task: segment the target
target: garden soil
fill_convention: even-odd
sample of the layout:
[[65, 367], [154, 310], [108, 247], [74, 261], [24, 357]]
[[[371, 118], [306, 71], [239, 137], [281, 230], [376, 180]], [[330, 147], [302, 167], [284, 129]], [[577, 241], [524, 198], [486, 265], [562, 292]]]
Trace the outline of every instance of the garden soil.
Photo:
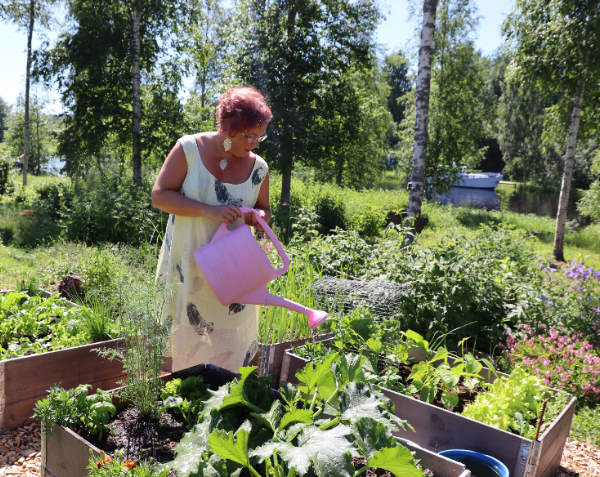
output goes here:
[[[0, 477], [39, 477], [41, 457], [40, 446], [40, 425], [35, 421], [31, 421], [18, 428], [10, 431], [0, 432]], [[600, 477], [600, 448], [568, 438], [561, 463], [564, 470], [556, 474], [556, 477]]]

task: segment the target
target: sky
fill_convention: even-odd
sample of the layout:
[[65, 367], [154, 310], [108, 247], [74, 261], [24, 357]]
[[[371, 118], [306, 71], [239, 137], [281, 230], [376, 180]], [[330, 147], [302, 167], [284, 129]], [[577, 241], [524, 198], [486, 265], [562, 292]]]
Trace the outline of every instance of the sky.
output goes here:
[[[409, 3], [420, 4], [419, 0], [378, 0], [385, 17], [377, 31], [377, 40], [380, 55], [402, 50], [409, 57], [416, 54], [418, 41], [416, 18], [409, 16]], [[1, 22], [0, 27], [0, 89], [0, 96], [7, 104], [14, 105], [19, 94], [24, 94], [26, 58], [26, 33], [12, 24]], [[480, 21], [474, 36], [476, 47], [485, 55], [490, 55], [502, 44], [501, 23], [514, 5], [514, 0], [475, 0]], [[37, 86], [32, 91], [48, 103], [47, 112], [57, 113], [61, 111], [59, 97], [56, 91]], [[38, 47], [43, 39], [39, 34], [34, 34], [33, 47]], [[54, 40], [55, 34], [50, 33], [48, 39]]]

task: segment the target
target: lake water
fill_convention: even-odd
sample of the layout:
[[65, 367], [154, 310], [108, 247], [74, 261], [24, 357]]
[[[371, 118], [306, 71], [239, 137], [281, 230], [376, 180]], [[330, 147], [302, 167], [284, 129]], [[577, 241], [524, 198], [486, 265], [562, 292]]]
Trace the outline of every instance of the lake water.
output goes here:
[[[450, 204], [459, 206], [492, 210], [503, 210], [526, 214], [530, 213], [542, 216], [555, 217], [558, 204], [559, 193], [543, 192], [534, 192], [528, 191], [523, 188], [511, 187], [505, 188], [499, 193], [495, 190], [454, 187], [447, 192], [436, 196], [435, 200], [444, 204]], [[567, 216], [569, 220], [580, 218], [576, 206], [578, 198], [572, 189], [567, 210]]]

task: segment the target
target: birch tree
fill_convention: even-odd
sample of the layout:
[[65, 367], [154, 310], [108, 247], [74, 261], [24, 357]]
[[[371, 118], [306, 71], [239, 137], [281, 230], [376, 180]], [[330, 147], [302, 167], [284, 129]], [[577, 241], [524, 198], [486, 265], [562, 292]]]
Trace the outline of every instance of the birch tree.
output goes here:
[[597, 79], [600, 73], [600, 0], [517, 0], [514, 11], [510, 14], [505, 26], [505, 33], [509, 40], [514, 53], [511, 65], [513, 79], [517, 81], [534, 81], [543, 91], [556, 94], [572, 102], [565, 148], [563, 171], [556, 220], [553, 250], [555, 260], [564, 261], [564, 235], [574, 158], [583, 110], [596, 108], [599, 104], [600, 88]]
[[26, 72], [25, 79], [25, 92], [24, 99], [25, 103], [24, 122], [24, 144], [22, 168], [23, 186], [27, 185], [28, 164], [30, 153], [30, 96], [32, 53], [32, 41], [36, 19], [40, 22], [42, 26], [47, 27], [50, 20], [49, 6], [54, 3], [54, 0], [1, 0], [0, 5], [0, 18], [11, 21], [19, 26], [18, 27], [26, 30], [27, 34]]
[[[412, 229], [415, 219], [420, 216], [424, 192], [425, 174], [427, 150], [429, 105], [431, 74], [433, 51], [432, 47], [435, 28], [435, 19], [438, 0], [423, 0], [423, 15], [416, 89], [416, 106], [412, 169], [411, 180], [408, 185], [409, 195], [407, 214], [407, 225]], [[412, 241], [413, 234], [411, 230], [406, 237], [408, 243]]]

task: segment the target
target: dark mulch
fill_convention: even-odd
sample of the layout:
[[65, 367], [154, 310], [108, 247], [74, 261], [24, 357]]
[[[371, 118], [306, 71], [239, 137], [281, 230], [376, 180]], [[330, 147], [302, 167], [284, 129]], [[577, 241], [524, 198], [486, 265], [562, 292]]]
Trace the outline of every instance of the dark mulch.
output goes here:
[[188, 431], [184, 424], [166, 412], [162, 414], [159, 421], [142, 418], [137, 408], [130, 408], [120, 412], [110, 424], [111, 434], [103, 445], [104, 450], [111, 452], [117, 449], [123, 449], [127, 458], [138, 461], [151, 458], [159, 462], [167, 462], [174, 458], [173, 450], [186, 431]]

